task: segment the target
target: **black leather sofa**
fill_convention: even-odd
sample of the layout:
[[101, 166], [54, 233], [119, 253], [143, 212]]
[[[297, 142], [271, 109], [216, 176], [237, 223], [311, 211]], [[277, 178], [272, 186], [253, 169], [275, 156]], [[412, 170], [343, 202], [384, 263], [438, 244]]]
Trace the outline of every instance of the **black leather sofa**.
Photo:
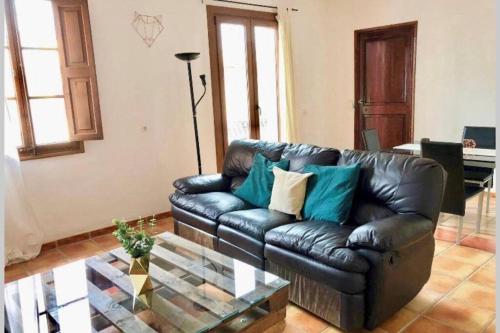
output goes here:
[[[341, 153], [335, 149], [302, 144], [289, 144], [245, 140], [233, 142], [227, 150], [222, 174], [187, 177], [174, 182], [175, 191], [170, 198], [176, 233], [187, 238], [260, 268], [264, 268], [290, 281], [290, 300], [344, 330], [372, 329], [396, 312], [415, 297], [430, 276], [434, 247], [433, 235], [439, 214], [445, 183], [445, 173], [441, 166], [432, 160], [409, 156], [384, 153], [373, 153], [346, 150]], [[250, 169], [256, 152], [260, 152], [271, 160], [290, 159], [290, 171], [301, 171], [306, 164], [333, 165], [346, 165], [358, 162], [363, 166], [349, 219], [342, 225], [319, 221], [297, 221], [291, 216], [271, 210], [254, 207], [233, 195], [231, 191], [243, 182]]]

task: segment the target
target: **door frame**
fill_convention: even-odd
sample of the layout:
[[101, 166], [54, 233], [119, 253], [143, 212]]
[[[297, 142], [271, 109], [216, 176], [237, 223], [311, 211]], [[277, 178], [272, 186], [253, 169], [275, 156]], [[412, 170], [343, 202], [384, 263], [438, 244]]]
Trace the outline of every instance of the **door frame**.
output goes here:
[[[222, 80], [223, 70], [220, 66], [221, 62], [220, 43], [218, 36], [217, 17], [223, 17], [227, 18], [232, 17], [253, 21], [268, 22], [277, 26], [276, 13], [241, 9], [218, 6], [206, 6], [207, 10], [207, 17], [209, 49], [210, 67], [211, 78], [214, 122], [216, 157], [217, 168], [218, 172], [222, 172], [223, 163], [228, 144], [227, 140], [226, 119], [223, 96], [224, 86], [221, 81]], [[249, 72], [249, 99], [250, 107], [252, 107], [252, 100], [257, 106], [257, 81], [255, 69], [248, 68]], [[247, 57], [249, 57], [251, 65], [255, 67], [254, 54], [254, 45], [252, 45], [253, 38], [247, 38]], [[251, 110], [249, 116], [254, 125], [258, 119], [256, 113], [259, 110]], [[250, 130], [252, 136], [258, 134], [259, 127], [252, 126]], [[249, 29], [250, 33], [254, 33]]]
[[415, 81], [417, 50], [417, 37], [418, 21], [410, 21], [412, 22], [407, 22], [357, 30], [354, 31], [354, 86], [355, 96], [354, 103], [355, 113], [354, 136], [354, 148], [361, 150], [363, 149], [363, 142], [361, 137], [362, 121], [360, 104], [357, 102], [361, 99], [360, 78], [361, 80], [359, 71], [360, 65], [360, 59], [359, 55], [360, 47], [360, 35], [369, 32], [381, 32], [388, 29], [407, 27], [411, 27], [413, 41], [412, 45], [413, 49], [412, 69], [411, 92], [411, 103], [410, 124], [409, 128], [410, 134], [409, 140], [413, 143], [414, 135], [415, 98]]

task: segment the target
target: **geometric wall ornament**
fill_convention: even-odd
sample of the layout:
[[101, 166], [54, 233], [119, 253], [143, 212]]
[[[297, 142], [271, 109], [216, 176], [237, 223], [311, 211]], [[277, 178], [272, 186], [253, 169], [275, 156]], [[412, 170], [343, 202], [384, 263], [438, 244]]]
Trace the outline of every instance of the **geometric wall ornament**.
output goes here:
[[138, 12], [134, 12], [134, 18], [131, 24], [140, 37], [141, 37], [148, 47], [152, 46], [157, 38], [164, 29], [164, 27], [162, 24], [162, 15], [151, 16], [147, 15], [139, 14]]

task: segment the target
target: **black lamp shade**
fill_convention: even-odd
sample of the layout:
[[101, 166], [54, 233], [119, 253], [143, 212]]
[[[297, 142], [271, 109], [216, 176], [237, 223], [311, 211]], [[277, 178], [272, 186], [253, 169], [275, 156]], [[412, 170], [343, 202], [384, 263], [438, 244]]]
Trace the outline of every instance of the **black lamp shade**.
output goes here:
[[200, 55], [200, 53], [192, 52], [187, 52], [185, 53], [179, 53], [175, 54], [175, 57], [183, 61], [187, 61], [188, 62], [197, 59]]

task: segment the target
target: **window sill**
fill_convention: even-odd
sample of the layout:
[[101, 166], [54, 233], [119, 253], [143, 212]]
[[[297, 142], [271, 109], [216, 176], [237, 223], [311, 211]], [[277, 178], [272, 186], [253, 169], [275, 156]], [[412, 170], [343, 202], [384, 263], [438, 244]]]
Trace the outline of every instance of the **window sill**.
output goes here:
[[83, 141], [76, 141], [72, 142], [55, 144], [48, 145], [38, 146], [34, 149], [19, 148], [18, 151], [20, 160], [23, 161], [53, 157], [76, 154], [84, 153], [84, 145]]

